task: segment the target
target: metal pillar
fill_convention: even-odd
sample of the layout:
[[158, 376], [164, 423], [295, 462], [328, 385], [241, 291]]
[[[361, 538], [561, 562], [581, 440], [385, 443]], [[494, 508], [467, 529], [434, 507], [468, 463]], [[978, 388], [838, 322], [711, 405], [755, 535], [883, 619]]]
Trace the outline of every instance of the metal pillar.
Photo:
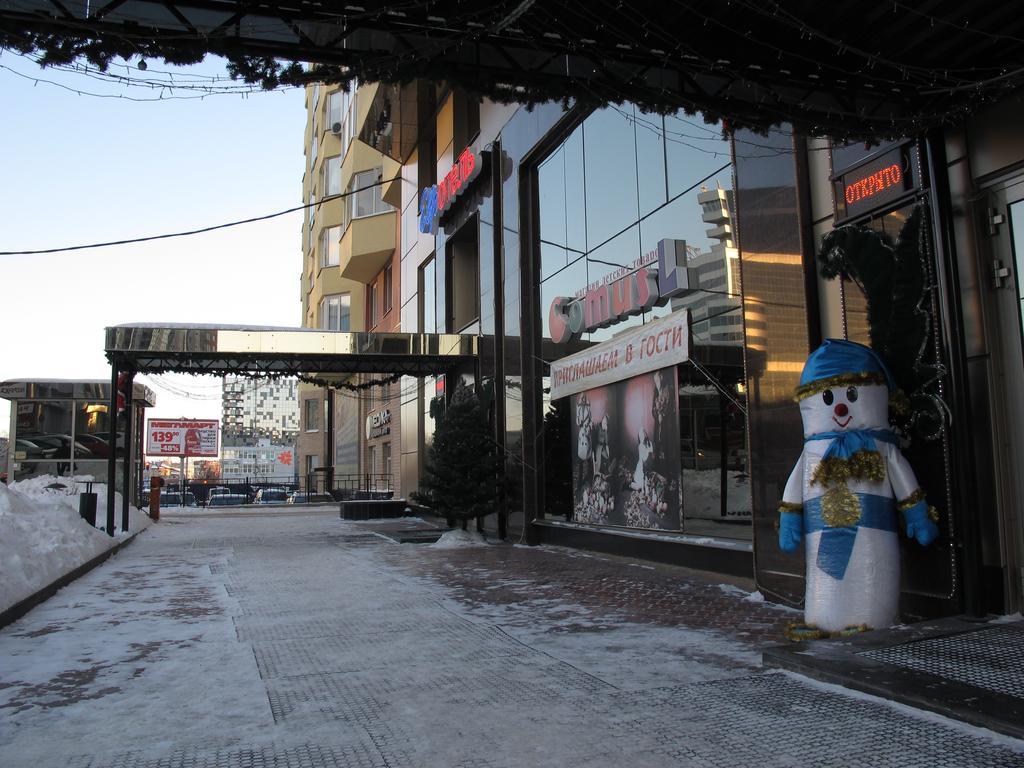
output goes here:
[[324, 492], [329, 494], [333, 489], [335, 448], [334, 443], [334, 415], [335, 407], [333, 390], [325, 387], [326, 405], [325, 446], [324, 475], [325, 479], [325, 487]]
[[116, 459], [117, 437], [117, 384], [119, 369], [117, 361], [114, 357], [111, 361], [111, 376], [108, 411], [109, 431], [109, 444], [106, 513], [106, 530], [109, 536], [114, 536], [115, 513]]
[[127, 388], [125, 395], [125, 421], [124, 426], [125, 442], [122, 463], [123, 486], [122, 493], [122, 519], [121, 530], [126, 533], [129, 529], [129, 508], [131, 497], [131, 485], [133, 473], [130, 463], [133, 455], [133, 389], [134, 375], [133, 371], [128, 371]]

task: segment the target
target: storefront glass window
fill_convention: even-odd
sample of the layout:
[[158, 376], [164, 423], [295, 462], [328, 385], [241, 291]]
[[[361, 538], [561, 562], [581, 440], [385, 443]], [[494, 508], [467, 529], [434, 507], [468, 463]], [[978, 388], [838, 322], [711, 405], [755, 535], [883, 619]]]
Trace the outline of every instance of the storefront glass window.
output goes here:
[[593, 113], [583, 124], [587, 237], [589, 248], [594, 248], [638, 219], [638, 198], [635, 137], [634, 128], [629, 115], [621, 113], [620, 108], [610, 107]]
[[[692, 532], [699, 535], [748, 538], [751, 510], [747, 446], [739, 260], [733, 232], [734, 202], [729, 147], [717, 125], [702, 126], [700, 118], [652, 117], [627, 106], [592, 113], [537, 169], [540, 218], [540, 323], [545, 341], [540, 351], [547, 361], [556, 360], [661, 316], [685, 309], [690, 312], [693, 343], [690, 363], [639, 375], [545, 404], [545, 470], [572, 479], [572, 488], [549, 477], [544, 483], [545, 514], [593, 524]], [[586, 291], [619, 285], [645, 267], [657, 274], [661, 258], [681, 259], [688, 270], [690, 290], [652, 308], [615, 314], [603, 323], [591, 323], [578, 340], [554, 340], [551, 309], [556, 298], [582, 306]]]
[[[635, 127], [635, 135], [639, 204], [639, 215], [644, 216], [664, 205], [668, 199], [666, 156], [663, 118], [658, 115], [646, 115], [634, 109], [632, 117]], [[624, 111], [631, 109], [628, 105], [623, 107]]]
[[688, 533], [729, 538], [748, 537], [752, 511], [745, 423], [745, 400], [737, 379], [742, 376], [742, 366], [735, 366], [731, 377], [727, 368], [719, 369], [713, 385], [695, 366], [685, 365], [680, 368], [680, 425], [683, 499], [682, 506], [683, 527]]
[[[110, 404], [98, 402], [77, 402], [75, 406], [75, 439], [77, 443], [88, 450], [89, 454], [86, 458], [106, 460], [110, 455], [109, 436], [110, 424], [108, 414]], [[124, 452], [123, 439], [119, 433], [117, 455], [122, 457]]]
[[24, 455], [25, 460], [42, 460], [49, 466], [36, 474], [45, 473], [63, 475], [69, 471], [73, 449], [77, 447], [77, 457], [81, 458], [89, 454], [87, 449], [75, 446], [72, 436], [72, 406], [70, 401], [45, 401], [41, 402], [18, 402], [17, 407], [17, 438], [15, 448], [16, 456]]

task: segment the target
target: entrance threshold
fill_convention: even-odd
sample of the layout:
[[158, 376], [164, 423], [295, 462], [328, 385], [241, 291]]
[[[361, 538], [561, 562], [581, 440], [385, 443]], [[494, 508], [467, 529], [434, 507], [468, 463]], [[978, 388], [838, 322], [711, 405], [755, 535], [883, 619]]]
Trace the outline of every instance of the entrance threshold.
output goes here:
[[596, 551], [621, 556], [653, 561], [745, 578], [753, 578], [753, 548], [751, 542], [699, 536], [663, 531], [644, 531], [603, 527], [557, 520], [534, 520], [533, 524], [538, 532], [543, 543]]
[[1024, 738], [1024, 663], [1024, 621], [1017, 617], [978, 619], [959, 616], [869, 632], [850, 637], [797, 643], [764, 650], [762, 663], [919, 708], [1018, 738]]

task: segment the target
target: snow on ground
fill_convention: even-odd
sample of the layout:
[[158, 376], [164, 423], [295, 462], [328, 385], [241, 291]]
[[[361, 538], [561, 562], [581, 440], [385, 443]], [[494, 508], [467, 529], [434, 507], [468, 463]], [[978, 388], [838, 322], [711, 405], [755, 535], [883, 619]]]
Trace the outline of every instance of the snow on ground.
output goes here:
[[[360, 535], [366, 528], [310, 508], [306, 515], [166, 520], [133, 545], [0, 633], [0, 763], [6, 768], [287, 765], [293, 768], [332, 766], [487, 766], [491, 768], [697, 766], [891, 765], [905, 768], [941, 765], [1019, 766], [1024, 742], [993, 738], [945, 720], [760, 669], [755, 648], [730, 635], [676, 627], [656, 627], [618, 619], [613, 608], [597, 611], [556, 596], [506, 602], [500, 597], [468, 601], [444, 582], [395, 564], [458, 558], [490, 588], [483, 546], [452, 553]], [[595, 579], [602, 576], [602, 558], [589, 555]], [[544, 577], [521, 575], [539, 587]]]
[[465, 531], [458, 529], [445, 532], [437, 541], [429, 546], [436, 548], [449, 549], [487, 545], [488, 543], [483, 534], [475, 531]]
[[[720, 590], [727, 594], [735, 596], [747, 602], [758, 603], [766, 603], [764, 596], [760, 591], [748, 592], [734, 585], [722, 583], [717, 585]], [[779, 603], [767, 603], [771, 608], [783, 611], [788, 611], [796, 613], [803, 613], [801, 611]]]
[[[130, 506], [129, 533], [116, 528], [114, 538], [88, 524], [79, 514], [79, 501], [89, 477], [67, 478], [39, 476], [0, 487], [0, 612], [9, 608], [116, 545], [129, 535], [150, 525], [149, 517]], [[98, 484], [92, 487], [97, 494], [97, 522], [105, 520], [106, 500], [106, 485]], [[116, 525], [121, 523], [121, 495], [115, 493]]]

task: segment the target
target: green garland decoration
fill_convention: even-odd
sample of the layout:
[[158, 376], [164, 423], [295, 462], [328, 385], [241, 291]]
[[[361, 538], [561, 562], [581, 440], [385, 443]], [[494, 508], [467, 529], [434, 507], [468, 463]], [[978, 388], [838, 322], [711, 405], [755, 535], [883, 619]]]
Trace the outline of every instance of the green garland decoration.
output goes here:
[[236, 371], [208, 371], [182, 370], [175, 367], [164, 367], [160, 368], [147, 368], [143, 373], [147, 375], [158, 375], [166, 373], [172, 373], [221, 377], [229, 375], [239, 379], [256, 380], [275, 382], [281, 379], [294, 378], [302, 382], [341, 391], [360, 392], [384, 385], [397, 382], [406, 376], [414, 376], [407, 373], [396, 373], [383, 377], [359, 383], [341, 382], [334, 382], [315, 376], [298, 373], [269, 373], [257, 371], [240, 370]]

